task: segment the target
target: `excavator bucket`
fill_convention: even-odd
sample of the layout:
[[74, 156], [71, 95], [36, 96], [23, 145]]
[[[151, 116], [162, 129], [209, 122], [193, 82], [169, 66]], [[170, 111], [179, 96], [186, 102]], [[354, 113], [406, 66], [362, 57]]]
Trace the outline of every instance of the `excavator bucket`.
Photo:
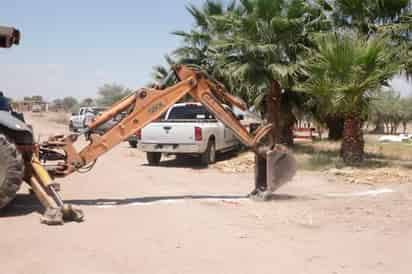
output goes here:
[[282, 186], [288, 182], [292, 180], [296, 173], [297, 169], [297, 164], [296, 160], [288, 150], [282, 146], [277, 146], [271, 150], [266, 153], [266, 166], [267, 182], [267, 186], [269, 191], [273, 192], [277, 190]]
[[296, 173], [297, 169], [297, 163], [295, 159], [288, 149], [281, 145], [277, 145], [273, 148], [267, 147], [260, 148], [255, 158], [255, 190], [251, 194], [251, 196], [258, 196], [262, 195], [263, 199], [269, 199], [275, 191], [288, 182], [292, 180]]

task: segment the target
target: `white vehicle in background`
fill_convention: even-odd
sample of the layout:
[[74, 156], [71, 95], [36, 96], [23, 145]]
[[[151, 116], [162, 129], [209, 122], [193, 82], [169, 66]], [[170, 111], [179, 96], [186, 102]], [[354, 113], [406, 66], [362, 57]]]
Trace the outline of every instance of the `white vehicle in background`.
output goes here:
[[[240, 143], [237, 139], [232, 131], [220, 122], [199, 103], [184, 103], [177, 104], [170, 108], [165, 115], [162, 121], [154, 122], [147, 126], [137, 133], [138, 145], [139, 149], [147, 154], [147, 160], [150, 165], [156, 165], [160, 162], [162, 153], [176, 155], [199, 155], [201, 159], [202, 164], [207, 165], [216, 161], [216, 153], [239, 149]], [[226, 106], [226, 109], [234, 115], [230, 108]], [[237, 118], [242, 119], [241, 114]]]
[[42, 112], [42, 107], [39, 105], [36, 104], [32, 106], [32, 112], [34, 113], [38, 113]]
[[379, 142], [403, 142], [412, 141], [412, 135], [401, 134], [399, 135], [386, 135], [382, 136], [379, 138]]
[[72, 113], [72, 115], [70, 119], [69, 126], [70, 131], [77, 132], [81, 132], [86, 128], [87, 124], [91, 122], [94, 118], [104, 111], [106, 110], [106, 108], [98, 107], [81, 107], [78, 113]]

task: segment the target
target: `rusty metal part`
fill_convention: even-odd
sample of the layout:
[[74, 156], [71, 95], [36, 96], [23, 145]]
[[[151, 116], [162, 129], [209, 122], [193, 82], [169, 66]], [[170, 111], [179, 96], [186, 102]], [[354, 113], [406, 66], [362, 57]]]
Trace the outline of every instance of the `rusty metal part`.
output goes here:
[[[64, 154], [64, 162], [60, 162], [55, 169], [51, 172], [54, 175], [59, 177], [67, 175], [74, 172], [85, 165], [83, 158], [79, 154], [73, 144], [78, 140], [78, 135], [73, 134], [68, 136], [59, 135], [52, 137], [46, 142], [42, 144], [41, 150], [48, 149], [62, 151]], [[58, 153], [57, 151], [54, 152]]]

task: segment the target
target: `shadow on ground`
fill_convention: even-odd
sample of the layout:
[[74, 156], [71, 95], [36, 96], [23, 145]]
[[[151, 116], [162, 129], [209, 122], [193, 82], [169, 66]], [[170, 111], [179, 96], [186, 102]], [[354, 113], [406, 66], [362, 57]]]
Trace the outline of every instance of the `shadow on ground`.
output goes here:
[[[77, 206], [120, 206], [137, 204], [145, 205], [160, 202], [167, 202], [191, 200], [218, 201], [234, 202], [248, 199], [247, 195], [173, 195], [168, 196], [154, 196], [133, 198], [117, 199], [85, 199], [65, 200], [65, 203]], [[0, 211], [0, 219], [23, 216], [33, 213], [43, 214], [44, 210], [34, 195], [26, 194], [18, 194], [13, 202], [4, 209]], [[304, 200], [307, 198], [297, 196], [282, 194], [273, 194], [268, 202], [273, 201], [287, 201]], [[251, 199], [252, 200], [259, 202], [259, 200]]]
[[41, 214], [45, 211], [37, 199], [34, 195], [26, 194], [17, 194], [16, 199], [5, 208], [0, 211], [0, 218], [14, 217], [28, 215], [35, 212]]
[[[144, 166], [149, 167], [153, 167], [176, 168], [189, 168], [197, 170], [207, 169], [208, 167], [209, 166], [202, 165], [199, 157], [193, 156], [180, 155], [176, 157], [165, 158], [167, 159], [161, 161], [158, 165], [154, 166], [150, 166], [150, 165], [146, 163], [142, 165]], [[221, 153], [217, 154], [216, 162], [226, 161], [231, 159], [237, 157], [238, 153], [239, 152], [228, 152], [226, 153]]]
[[[177, 195], [175, 196], [155, 196], [135, 198], [115, 199], [96, 199], [74, 200], [67, 200], [64, 202], [71, 204], [79, 206], [116, 206], [136, 204], [149, 204], [159, 202], [175, 201], [192, 200], [211, 200], [222, 201], [220, 200], [229, 201], [236, 201], [248, 199], [247, 195]], [[281, 201], [298, 200], [303, 198], [295, 196], [280, 194], [274, 194], [271, 198], [272, 201]]]

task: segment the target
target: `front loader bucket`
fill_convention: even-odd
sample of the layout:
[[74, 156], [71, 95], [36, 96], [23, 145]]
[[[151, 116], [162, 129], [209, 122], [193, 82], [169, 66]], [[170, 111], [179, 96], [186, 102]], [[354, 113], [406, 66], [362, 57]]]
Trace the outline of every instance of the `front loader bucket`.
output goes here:
[[277, 145], [272, 149], [268, 147], [263, 148], [255, 155], [255, 190], [251, 194], [251, 196], [258, 196], [262, 194], [264, 199], [266, 199], [283, 185], [292, 180], [296, 173], [297, 169], [297, 162], [291, 153], [284, 146]]

